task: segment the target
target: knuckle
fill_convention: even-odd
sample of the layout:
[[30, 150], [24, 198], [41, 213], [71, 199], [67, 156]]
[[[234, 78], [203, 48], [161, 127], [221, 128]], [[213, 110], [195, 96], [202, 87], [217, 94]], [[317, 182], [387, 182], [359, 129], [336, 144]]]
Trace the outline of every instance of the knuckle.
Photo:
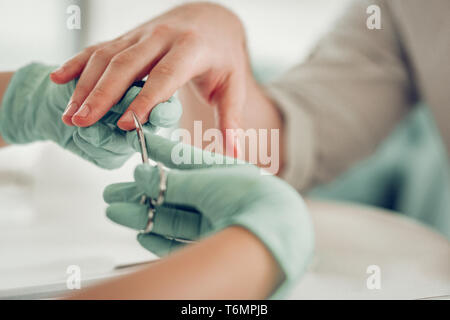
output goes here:
[[112, 41], [106, 46], [111, 53], [118, 52], [119, 52], [128, 47], [132, 44], [132, 40], [128, 38], [122, 38]]
[[111, 63], [113, 66], [120, 67], [130, 64], [134, 59], [133, 55], [129, 52], [127, 51], [125, 51], [118, 54], [112, 58]]
[[104, 100], [109, 99], [111, 95], [110, 94], [105, 88], [101, 87], [97, 87], [92, 93], [92, 99], [99, 100]]
[[172, 77], [175, 71], [173, 66], [167, 63], [160, 63], [157, 67], [155, 71], [158, 75], [166, 77]]
[[95, 46], [89, 46], [82, 50], [82, 52], [88, 55], [90, 55], [99, 47]]
[[185, 31], [184, 31], [179, 35], [177, 40], [178, 44], [183, 45], [198, 45], [200, 42], [200, 36], [197, 31], [191, 30], [187, 30]]
[[110, 59], [110, 53], [108, 49], [106, 48], [102, 48], [95, 50], [92, 55], [92, 58], [96, 60], [105, 61]]
[[167, 24], [158, 24], [158, 25], [154, 27], [152, 34], [156, 36], [162, 35], [166, 35], [167, 34], [171, 31], [171, 27]]

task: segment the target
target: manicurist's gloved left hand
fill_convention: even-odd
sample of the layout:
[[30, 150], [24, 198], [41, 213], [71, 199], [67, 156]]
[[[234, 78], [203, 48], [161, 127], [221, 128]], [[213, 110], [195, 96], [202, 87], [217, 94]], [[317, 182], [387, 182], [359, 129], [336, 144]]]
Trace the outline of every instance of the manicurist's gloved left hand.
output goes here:
[[[211, 163], [223, 163], [228, 159], [190, 146], [176, 143], [155, 135], [147, 133], [149, 157], [172, 169], [167, 172], [167, 187], [163, 205], [155, 207], [154, 224], [151, 233], [138, 235], [138, 241], [147, 249], [161, 256], [169, 253], [184, 244], [174, 239], [196, 240], [232, 225], [239, 225], [254, 233], [270, 251], [283, 271], [285, 278], [283, 285], [278, 289], [274, 297], [278, 297], [299, 278], [305, 269], [313, 248], [313, 228], [305, 205], [299, 194], [286, 183], [276, 177], [261, 175], [258, 168], [249, 164], [231, 164], [227, 166]], [[158, 168], [147, 165], [139, 165], [134, 172], [135, 182], [115, 184], [108, 186], [104, 192], [104, 200], [111, 205], [107, 208], [107, 217], [118, 223], [139, 230], [145, 229], [148, 219], [149, 205], [139, 204], [142, 194], [155, 199], [159, 196], [160, 172]], [[209, 164], [190, 164], [200, 153]], [[177, 155], [184, 155], [188, 163], [178, 164]]]
[[[119, 167], [135, 152], [126, 141], [126, 132], [119, 129], [116, 123], [140, 91], [142, 87], [136, 86], [131, 86], [122, 98], [100, 121], [89, 127], [82, 128], [65, 125], [60, 118], [75, 88], [76, 80], [60, 85], [53, 83], [49, 78], [49, 74], [53, 71], [54, 67], [36, 63], [32, 63], [16, 71], [9, 84], [0, 108], [0, 134], [5, 141], [10, 144], [23, 144], [41, 140], [50, 140], [91, 162], [103, 168], [111, 169]], [[144, 125], [148, 131], [154, 131], [159, 127], [170, 127], [177, 123], [182, 113], [181, 105], [177, 99], [173, 97], [167, 101], [156, 106], [151, 112], [149, 121]]]

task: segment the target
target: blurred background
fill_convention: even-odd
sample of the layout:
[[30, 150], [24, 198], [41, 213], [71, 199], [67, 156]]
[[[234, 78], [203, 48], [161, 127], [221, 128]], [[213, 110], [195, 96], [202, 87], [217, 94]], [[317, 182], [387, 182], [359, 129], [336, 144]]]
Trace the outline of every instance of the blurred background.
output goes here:
[[[49, 255], [60, 251], [60, 265], [67, 265], [68, 259], [85, 256], [88, 247], [94, 257], [103, 252], [104, 260], [113, 264], [148, 259], [149, 255], [134, 242], [135, 233], [112, 224], [104, 215], [105, 205], [102, 200], [102, 190], [107, 184], [131, 179], [134, 166], [140, 161], [136, 155], [121, 169], [110, 171], [102, 170], [62, 150], [50, 143], [37, 143], [27, 146], [14, 146], [0, 150], [0, 238], [1, 274], [30, 260], [30, 254], [34, 257], [34, 265], [44, 262]], [[432, 121], [423, 106], [418, 106], [415, 112], [406, 119], [380, 148], [376, 154], [331, 183], [313, 190], [310, 195], [315, 197], [354, 201], [392, 209], [414, 217], [444, 233], [450, 229], [448, 164], [442, 143], [436, 132]], [[38, 61], [58, 65], [86, 46], [113, 38], [172, 7], [186, 1], [172, 0], [130, 0], [126, 1], [112, 0], [79, 1], [59, 0], [0, 0], [0, 71], [13, 70], [31, 61]], [[246, 27], [250, 54], [256, 75], [262, 81], [267, 81], [304, 59], [316, 41], [331, 25], [348, 4], [349, 0], [272, 0], [227, 0], [218, 2], [227, 6], [240, 16]], [[66, 27], [67, 9], [72, 3], [81, 7], [81, 29], [70, 30]], [[36, 240], [32, 232], [41, 235], [47, 229], [49, 236]], [[13, 252], [7, 244], [12, 238], [17, 244]], [[7, 261], [2, 259], [2, 255], [10, 257]]]
[[[38, 2], [27, 0], [0, 0], [1, 23], [3, 27], [0, 31], [2, 58], [0, 62], [0, 69], [16, 68], [31, 60], [36, 60], [59, 64], [86, 46], [113, 38], [177, 5], [187, 2], [179, 0], [132, 0], [128, 1], [112, 0], [77, 1], [63, 0], [42, 0]], [[303, 58], [320, 35], [325, 32], [337, 15], [347, 6], [348, 0], [335, 1], [331, 0], [294, 0], [268, 1], [248, 0], [244, 1], [234, 0], [212, 1], [227, 6], [241, 17], [247, 30], [249, 47], [253, 62], [269, 65], [276, 64], [280, 69], [285, 69]], [[67, 9], [70, 4], [77, 4], [81, 9], [81, 30], [66, 29]], [[266, 18], [270, 15], [270, 21]]]

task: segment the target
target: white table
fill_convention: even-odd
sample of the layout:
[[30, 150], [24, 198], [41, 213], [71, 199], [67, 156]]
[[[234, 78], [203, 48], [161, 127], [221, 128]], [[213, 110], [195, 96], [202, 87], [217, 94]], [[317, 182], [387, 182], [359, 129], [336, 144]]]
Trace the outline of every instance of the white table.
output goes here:
[[[450, 242], [445, 238], [434, 231], [402, 215], [370, 207], [336, 203], [310, 202], [308, 204], [312, 213], [316, 234], [316, 254], [308, 271], [291, 295], [292, 299], [415, 299], [450, 295]], [[366, 283], [368, 276], [367, 269], [371, 264], [380, 267], [381, 289], [368, 289]]]
[[[80, 265], [83, 280], [111, 274], [116, 266], [136, 262], [152, 260], [155, 256], [140, 246], [136, 240], [136, 232], [115, 224], [107, 219], [105, 215], [106, 206], [102, 198], [103, 189], [107, 184], [115, 182], [131, 181], [134, 167], [140, 161], [138, 154], [120, 170], [107, 171], [99, 169], [93, 165], [49, 143], [40, 143], [30, 146], [6, 148], [0, 151], [0, 297], [7, 296], [11, 291], [15, 296], [21, 288], [60, 283], [64, 284], [68, 276], [66, 272], [69, 265]], [[23, 292], [36, 292], [32, 288]]]

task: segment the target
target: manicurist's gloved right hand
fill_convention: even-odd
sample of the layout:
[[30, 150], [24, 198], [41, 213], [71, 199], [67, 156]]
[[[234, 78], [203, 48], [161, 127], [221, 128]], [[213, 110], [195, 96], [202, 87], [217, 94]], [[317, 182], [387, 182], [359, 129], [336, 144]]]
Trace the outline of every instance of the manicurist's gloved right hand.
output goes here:
[[[284, 273], [285, 280], [273, 297], [278, 298], [296, 281], [303, 272], [310, 258], [313, 246], [313, 228], [305, 205], [299, 194], [285, 182], [273, 176], [261, 175], [258, 168], [249, 164], [238, 164], [220, 165], [230, 159], [198, 149], [194, 147], [173, 142], [147, 132], [148, 150], [151, 158], [172, 169], [167, 172], [167, 187], [163, 204], [155, 208], [153, 228], [150, 233], [138, 234], [138, 241], [147, 249], [159, 255], [165, 255], [184, 244], [175, 239], [198, 240], [208, 235], [233, 225], [242, 226], [257, 236], [270, 251]], [[158, 168], [147, 165], [139, 165], [134, 172], [135, 182], [109, 185], [104, 192], [104, 199], [108, 203], [107, 216], [117, 223], [139, 230], [145, 229], [148, 221], [149, 205], [139, 203], [143, 194], [156, 200], [160, 191], [160, 172]], [[192, 163], [200, 154], [204, 163]], [[136, 139], [129, 135], [132, 145], [136, 147]], [[184, 156], [184, 163], [179, 163], [179, 155]], [[231, 159], [230, 164], [238, 160]]]
[[[0, 134], [5, 141], [10, 144], [23, 144], [41, 140], [50, 140], [91, 162], [103, 168], [111, 169], [119, 167], [135, 152], [126, 141], [126, 132], [117, 127], [116, 122], [121, 116], [141, 90], [141, 86], [131, 86], [125, 94], [100, 121], [89, 127], [82, 128], [66, 125], [60, 120], [76, 86], [76, 79], [64, 84], [58, 85], [49, 80], [49, 74], [54, 70], [54, 66], [33, 63], [16, 71], [9, 84], [0, 108]], [[152, 110], [149, 120], [144, 126], [149, 131], [154, 131], [159, 127], [170, 127], [177, 123], [182, 113], [181, 105], [176, 98], [172, 97], [166, 102], [159, 104]]]

